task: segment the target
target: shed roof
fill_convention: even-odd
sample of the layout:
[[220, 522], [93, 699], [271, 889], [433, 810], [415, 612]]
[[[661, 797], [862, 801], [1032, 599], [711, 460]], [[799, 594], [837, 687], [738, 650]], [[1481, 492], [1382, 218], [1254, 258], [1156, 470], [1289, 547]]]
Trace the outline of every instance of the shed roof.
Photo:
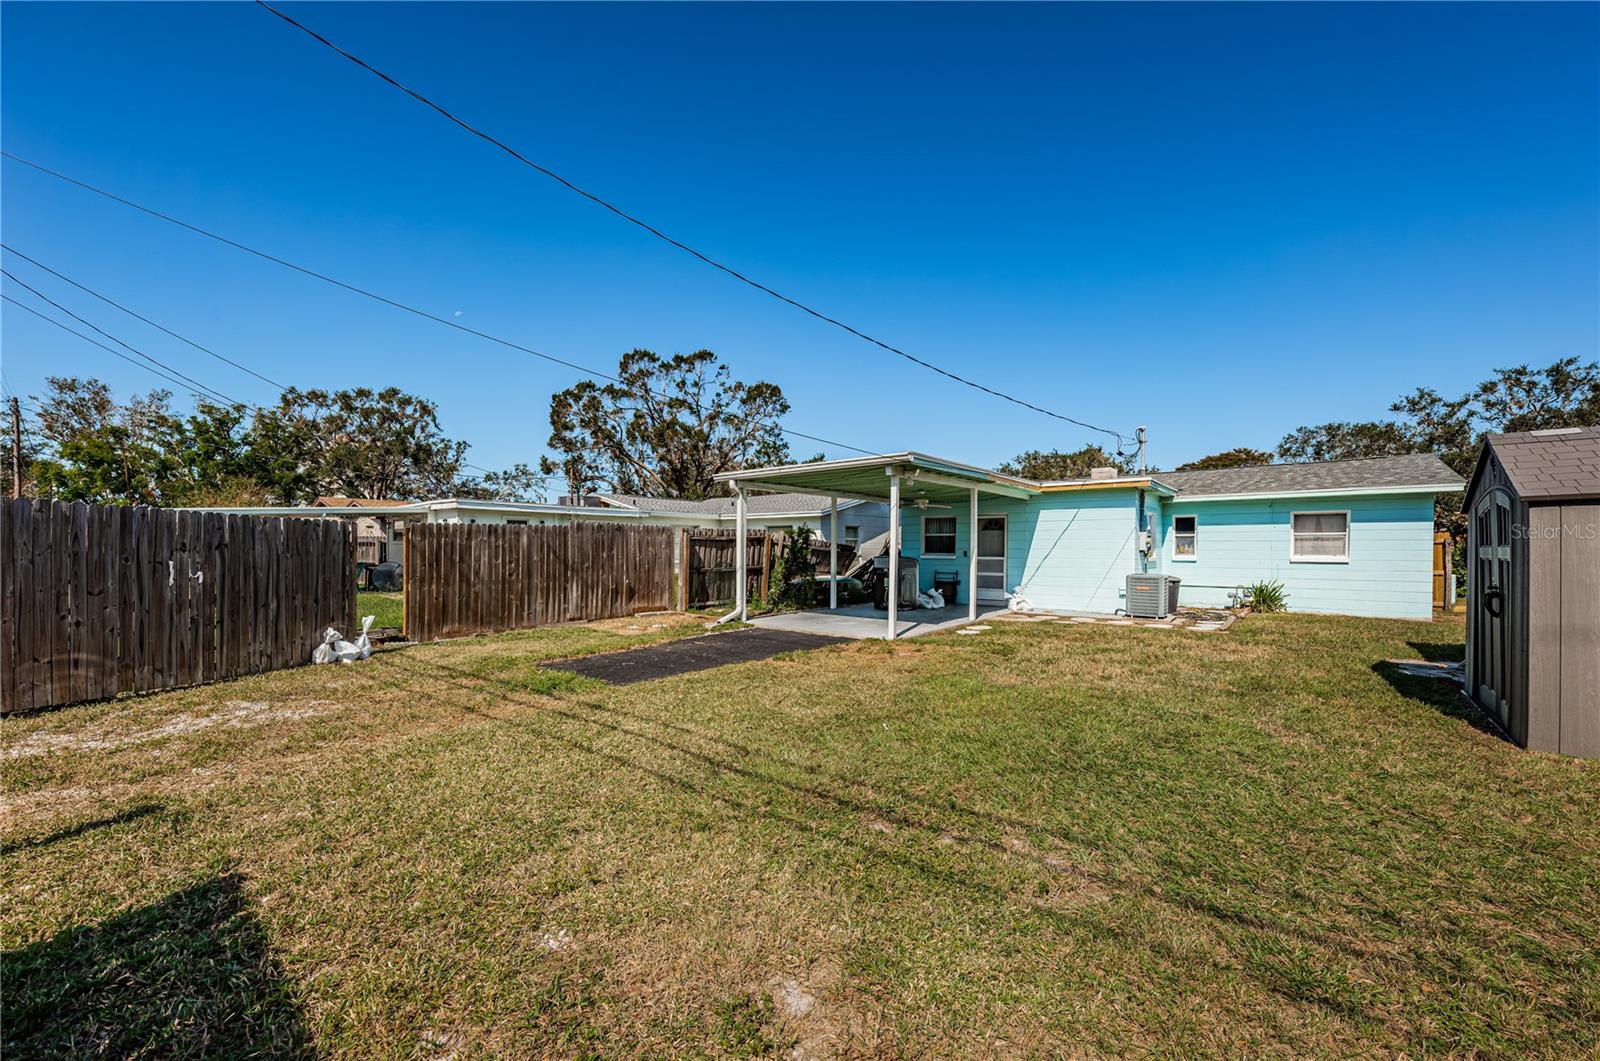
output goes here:
[[1463, 479], [1431, 453], [1300, 464], [1291, 463], [1181, 472], [1152, 472], [1154, 479], [1171, 487], [1181, 500], [1220, 495], [1360, 492], [1379, 490], [1397, 491], [1406, 489], [1452, 491], [1462, 489]]
[[1518, 494], [1525, 500], [1600, 498], [1600, 425], [1526, 432], [1491, 434], [1486, 438], [1485, 451], [1491, 450]]

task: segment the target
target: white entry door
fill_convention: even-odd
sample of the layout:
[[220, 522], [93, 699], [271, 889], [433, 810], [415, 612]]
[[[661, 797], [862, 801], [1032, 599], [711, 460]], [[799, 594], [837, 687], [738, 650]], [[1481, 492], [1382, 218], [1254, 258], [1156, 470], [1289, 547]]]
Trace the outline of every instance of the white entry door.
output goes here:
[[1004, 603], [1006, 599], [1007, 583], [1007, 558], [1006, 553], [1007, 521], [1005, 516], [980, 516], [976, 538], [977, 558], [977, 594], [980, 603]]

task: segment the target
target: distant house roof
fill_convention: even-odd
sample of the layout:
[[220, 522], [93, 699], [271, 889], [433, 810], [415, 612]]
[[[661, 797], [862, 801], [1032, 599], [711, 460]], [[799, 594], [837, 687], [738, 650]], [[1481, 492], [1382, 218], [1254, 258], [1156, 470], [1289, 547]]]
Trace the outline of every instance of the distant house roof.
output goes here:
[[339, 496], [318, 496], [310, 507], [341, 508], [375, 508], [380, 507], [387, 508], [408, 505], [407, 501], [392, 499], [355, 498]]
[[[734, 497], [720, 497], [696, 501], [647, 497], [622, 494], [593, 494], [608, 503], [645, 512], [654, 512], [720, 516], [731, 516], [735, 514], [736, 502]], [[831, 499], [826, 496], [803, 493], [752, 494], [747, 497], [747, 513], [751, 515], [806, 515], [819, 514], [829, 510]], [[842, 509], [857, 502], [842, 500], [839, 505]]]
[[1279, 494], [1417, 490], [1455, 491], [1461, 489], [1464, 480], [1433, 454], [1410, 455], [1300, 464], [1291, 463], [1196, 471], [1151, 473], [1155, 480], [1172, 488], [1180, 499], [1253, 494]]
[[1491, 450], [1518, 494], [1525, 500], [1600, 498], [1600, 426], [1527, 432], [1492, 434], [1486, 438], [1486, 452]]

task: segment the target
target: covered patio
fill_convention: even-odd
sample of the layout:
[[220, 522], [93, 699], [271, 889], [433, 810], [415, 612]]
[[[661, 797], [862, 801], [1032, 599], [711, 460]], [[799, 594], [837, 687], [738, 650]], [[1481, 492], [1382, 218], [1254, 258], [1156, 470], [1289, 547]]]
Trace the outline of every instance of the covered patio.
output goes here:
[[[736, 536], [743, 541], [747, 532], [747, 492], [755, 490], [806, 492], [832, 498], [828, 527], [830, 588], [829, 608], [757, 619], [760, 626], [852, 637], [880, 637], [892, 640], [959, 626], [1004, 608], [1005, 571], [980, 572], [980, 551], [971, 540], [980, 518], [980, 495], [1025, 499], [1039, 492], [1037, 484], [973, 466], [943, 460], [912, 452], [737, 471], [716, 476], [733, 486], [736, 496]], [[967, 511], [966, 603], [937, 609], [901, 609], [897, 591], [903, 542], [903, 508], [909, 505], [924, 511]], [[887, 614], [868, 605], [838, 606], [838, 501], [843, 499], [886, 503], [890, 516]], [[744, 550], [738, 551], [736, 608], [729, 618], [748, 619], [748, 594]]]

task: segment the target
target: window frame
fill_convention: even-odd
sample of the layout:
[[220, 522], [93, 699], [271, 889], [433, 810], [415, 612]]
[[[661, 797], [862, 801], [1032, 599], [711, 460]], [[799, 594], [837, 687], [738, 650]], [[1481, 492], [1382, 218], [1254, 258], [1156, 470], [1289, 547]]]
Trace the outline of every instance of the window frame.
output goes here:
[[860, 533], [861, 529], [860, 525], [853, 525], [845, 524], [841, 544], [847, 545], [853, 548], [859, 546], [861, 539]]
[[[955, 515], [943, 515], [937, 516], [924, 513], [922, 517], [922, 556], [933, 558], [955, 558], [957, 554], [959, 531], [958, 521]], [[948, 534], [950, 541], [950, 552], [935, 552], [928, 549], [929, 535], [927, 524], [930, 519], [949, 520], [951, 524], [951, 529]], [[942, 537], [947, 536], [941, 532], [938, 536]]]
[[[1195, 562], [1199, 559], [1198, 548], [1198, 514], [1175, 514], [1172, 518], [1172, 542], [1171, 557], [1173, 561], [1182, 563]], [[1187, 554], [1178, 553], [1178, 542], [1180, 538], [1186, 536], [1192, 539], [1192, 551]], [[1192, 520], [1192, 529], [1187, 533], [1178, 531], [1178, 522], [1182, 519]]]
[[[1294, 563], [1350, 563], [1352, 523], [1350, 509], [1342, 510], [1295, 510], [1290, 513], [1289, 526], [1289, 562]], [[1327, 516], [1338, 515], [1344, 518], [1344, 553], [1336, 556], [1320, 556], [1300, 555], [1297, 551], [1297, 541], [1300, 536], [1295, 529], [1295, 520], [1301, 516]]]

